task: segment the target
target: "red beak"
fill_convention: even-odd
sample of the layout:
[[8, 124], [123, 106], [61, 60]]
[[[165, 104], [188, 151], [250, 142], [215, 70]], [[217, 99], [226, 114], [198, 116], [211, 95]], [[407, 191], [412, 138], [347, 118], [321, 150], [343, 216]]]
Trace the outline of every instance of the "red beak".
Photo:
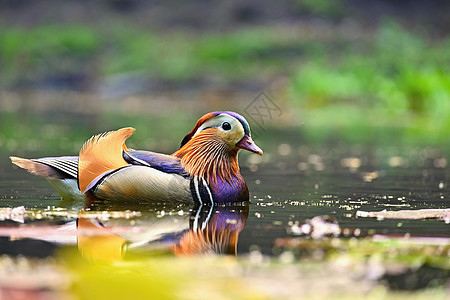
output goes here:
[[254, 153], [256, 153], [262, 156], [263, 154], [263, 153], [262, 149], [257, 146], [254, 142], [250, 136], [246, 135], [235, 145], [238, 147], [242, 149], [244, 149]]

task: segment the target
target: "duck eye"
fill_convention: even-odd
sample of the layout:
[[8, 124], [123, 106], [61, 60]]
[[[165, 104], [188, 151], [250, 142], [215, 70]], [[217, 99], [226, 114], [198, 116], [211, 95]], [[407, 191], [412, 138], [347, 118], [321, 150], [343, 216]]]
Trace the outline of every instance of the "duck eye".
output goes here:
[[227, 131], [231, 129], [231, 126], [228, 122], [224, 122], [222, 125], [222, 129]]

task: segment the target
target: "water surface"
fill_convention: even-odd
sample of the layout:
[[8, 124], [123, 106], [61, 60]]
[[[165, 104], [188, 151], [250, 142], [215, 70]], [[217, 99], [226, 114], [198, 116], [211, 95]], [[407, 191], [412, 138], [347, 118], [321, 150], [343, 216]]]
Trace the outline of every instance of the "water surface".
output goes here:
[[[443, 154], [437, 149], [429, 149], [411, 148], [406, 156], [391, 155], [378, 149], [339, 149], [315, 151], [308, 148], [283, 144], [274, 150], [265, 161], [255, 156], [241, 155], [242, 172], [248, 184], [251, 194], [251, 200], [243, 216], [237, 216], [233, 208], [222, 208], [204, 212], [200, 212], [203, 208], [180, 206], [154, 206], [146, 204], [115, 203], [98, 205], [87, 209], [91, 211], [130, 211], [139, 212], [140, 216], [135, 215], [131, 224], [128, 217], [118, 217], [106, 225], [110, 228], [117, 226], [128, 229], [140, 225], [145, 232], [154, 230], [149, 219], [165, 220], [162, 227], [182, 221], [172, 216], [180, 216], [185, 224], [176, 230], [171, 242], [181, 237], [181, 233], [190, 229], [202, 221], [199, 214], [222, 216], [223, 221], [231, 224], [242, 223], [237, 244], [237, 255], [244, 255], [252, 249], [259, 249], [264, 255], [279, 255], [279, 249], [273, 245], [276, 238], [293, 237], [292, 226], [299, 225], [316, 216], [328, 215], [335, 219], [341, 228], [347, 228], [351, 232], [358, 228], [358, 236], [365, 236], [374, 234], [449, 237], [448, 223], [434, 219], [416, 220], [378, 220], [374, 218], [357, 218], [356, 211], [393, 211], [407, 209], [443, 209], [448, 207], [448, 182], [449, 172]], [[50, 218], [32, 219], [24, 219], [25, 224], [42, 226], [48, 223], [61, 224], [75, 220], [77, 212], [86, 208], [84, 203], [61, 201], [59, 196], [45, 180], [12, 166], [7, 157], [3, 156], [0, 165], [0, 186], [2, 207], [14, 207], [23, 205], [28, 210], [53, 210], [61, 207], [66, 214], [54, 215]], [[19, 225], [9, 220], [8, 226]], [[141, 217], [144, 224], [138, 225]], [[158, 243], [152, 243], [152, 246], [159, 247]]]
[[[103, 202], [95, 201], [87, 205], [84, 201], [63, 200], [44, 179], [12, 166], [6, 154], [0, 157], [0, 291], [12, 298], [18, 290], [29, 299], [51, 296], [57, 299], [67, 294], [86, 299], [99, 294], [108, 299], [120, 293], [146, 298], [159, 295], [163, 298], [193, 297], [192, 285], [207, 281], [209, 297], [251, 298], [258, 294], [268, 298], [291, 298], [299, 296], [332, 297], [338, 293], [351, 296], [379, 293], [377, 286], [382, 285], [392, 291], [433, 289], [434, 298], [440, 298], [449, 276], [448, 263], [450, 233], [447, 214], [444, 218], [388, 219], [357, 217], [359, 211], [390, 211], [428, 209], [448, 210], [449, 180], [450, 175], [445, 148], [416, 147], [346, 146], [339, 145], [312, 147], [281, 141], [261, 146], [266, 152], [263, 157], [241, 153], [240, 158], [241, 170], [250, 190], [250, 202], [233, 206], [197, 207], [180, 205]], [[313, 234], [303, 231], [317, 219], [326, 221], [313, 228]], [[231, 290], [220, 282], [234, 282]], [[191, 257], [180, 261], [180, 257]]]

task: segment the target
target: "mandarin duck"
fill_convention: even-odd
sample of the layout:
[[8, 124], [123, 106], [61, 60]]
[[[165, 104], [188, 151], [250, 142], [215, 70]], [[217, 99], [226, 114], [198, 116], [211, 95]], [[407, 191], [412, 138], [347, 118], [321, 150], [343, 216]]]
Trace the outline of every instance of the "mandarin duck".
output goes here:
[[132, 135], [135, 129], [130, 127], [95, 135], [84, 144], [78, 156], [49, 157], [36, 159], [27, 159], [16, 157], [9, 157], [14, 164], [31, 172], [46, 177], [59, 192], [63, 198], [84, 198], [84, 194], [100, 199], [117, 200], [121, 201], [194, 203], [202, 205], [231, 203], [249, 200], [248, 188], [239, 170], [238, 159], [238, 150], [243, 149], [262, 155], [263, 151], [252, 141], [249, 125], [245, 118], [235, 112], [224, 111], [207, 113], [199, 119], [194, 127], [184, 138], [179, 149], [171, 155], [128, 149], [125, 144], [126, 139]]

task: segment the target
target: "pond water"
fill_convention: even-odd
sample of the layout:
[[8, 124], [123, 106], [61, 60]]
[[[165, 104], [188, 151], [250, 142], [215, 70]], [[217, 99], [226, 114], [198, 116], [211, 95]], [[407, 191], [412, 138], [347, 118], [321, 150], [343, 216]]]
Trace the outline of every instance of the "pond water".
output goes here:
[[[336, 147], [316, 150], [303, 146], [278, 143], [262, 158], [246, 154], [240, 156], [242, 173], [249, 187], [251, 198], [250, 204], [228, 207], [151, 206], [147, 204], [101, 203], [95, 202], [88, 206], [79, 201], [64, 201], [45, 180], [12, 166], [7, 156], [2, 156], [0, 160], [0, 190], [2, 210], [0, 216], [0, 253], [12, 257], [54, 257], [59, 249], [71, 248], [89, 260], [123, 259], [128, 253], [151, 253], [163, 251], [179, 255], [204, 253], [235, 254], [244, 258], [257, 252], [264, 257], [278, 257], [284, 253], [285, 247], [293, 238], [308, 241], [334, 236], [344, 240], [353, 237], [426, 237], [447, 249], [450, 236], [448, 211], [439, 217], [408, 219], [368, 218], [362, 217], [360, 212], [432, 209], [443, 211], [448, 208], [450, 170], [444, 152], [439, 149], [414, 147], [405, 150], [358, 146], [342, 148]], [[311, 226], [301, 226], [316, 216], [330, 216], [333, 220], [323, 224], [316, 231], [325, 230], [323, 235], [315, 236], [306, 232]], [[24, 211], [18, 208], [15, 214], [5, 208], [24, 207]], [[295, 256], [301, 258], [301, 252], [294, 251]]]

